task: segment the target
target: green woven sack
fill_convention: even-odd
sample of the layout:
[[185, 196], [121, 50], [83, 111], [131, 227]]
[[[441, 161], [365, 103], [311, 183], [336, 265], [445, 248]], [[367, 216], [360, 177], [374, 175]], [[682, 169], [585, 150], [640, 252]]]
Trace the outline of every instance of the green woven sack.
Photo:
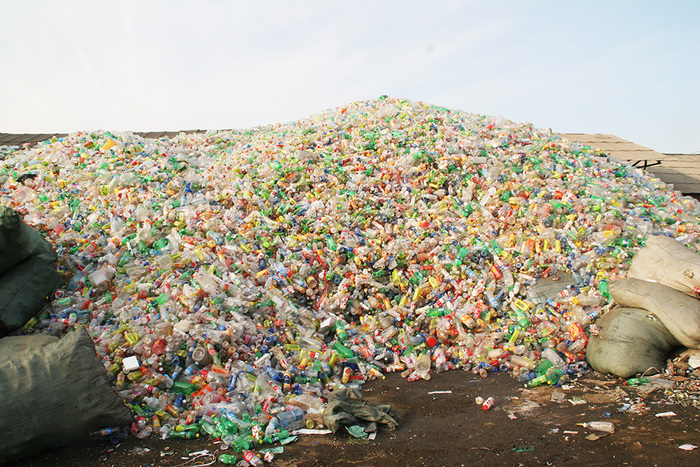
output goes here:
[[60, 277], [56, 267], [56, 258], [54, 254], [42, 254], [27, 258], [0, 276], [0, 337], [20, 328], [41, 311], [60, 284]]
[[92, 339], [84, 328], [80, 328], [59, 339], [51, 336], [41, 335], [7, 337], [0, 339], [0, 434], [0, 464], [38, 453], [48, 448], [66, 445], [104, 427], [125, 426], [132, 422], [130, 411], [108, 382], [106, 370], [97, 357]]
[[50, 243], [36, 230], [24, 223], [19, 213], [6, 206], [0, 206], [0, 274], [4, 273], [30, 256], [34, 256], [42, 254], [55, 254]]

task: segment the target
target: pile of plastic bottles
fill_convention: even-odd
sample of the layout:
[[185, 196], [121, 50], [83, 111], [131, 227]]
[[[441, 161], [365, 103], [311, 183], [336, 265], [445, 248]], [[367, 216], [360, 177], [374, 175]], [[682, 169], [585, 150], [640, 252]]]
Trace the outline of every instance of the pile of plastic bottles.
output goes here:
[[[125, 133], [76, 133], [23, 149], [4, 150], [0, 166], [1, 202], [23, 213], [26, 222], [43, 233], [56, 248], [66, 283], [40, 318], [24, 331], [62, 333], [79, 325], [89, 329], [112, 383], [135, 413], [135, 436], [193, 437], [203, 432], [241, 450], [288, 436], [288, 425], [321, 425], [324, 395], [335, 387], [354, 386], [396, 370], [411, 380], [430, 377], [430, 372], [461, 368], [485, 376], [494, 371], [508, 371], [529, 385], [558, 384], [584, 370], [587, 338], [609, 302], [607, 281], [625, 275], [630, 258], [651, 234], [670, 235], [692, 246], [698, 241], [700, 206], [641, 170], [526, 124], [385, 97], [333, 109], [300, 121], [239, 131], [216, 131], [152, 140]], [[537, 283], [559, 279], [568, 284], [554, 297], [537, 294]]]

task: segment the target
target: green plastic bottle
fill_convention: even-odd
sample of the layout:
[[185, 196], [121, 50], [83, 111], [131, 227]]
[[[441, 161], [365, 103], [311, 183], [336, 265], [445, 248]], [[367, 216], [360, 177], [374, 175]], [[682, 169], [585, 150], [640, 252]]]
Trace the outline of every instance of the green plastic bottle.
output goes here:
[[281, 431], [273, 433], [263, 438], [263, 443], [268, 444], [275, 443], [273, 442], [281, 441], [289, 437], [290, 435], [289, 431], [287, 430], [281, 430]]
[[343, 358], [350, 358], [354, 357], [354, 355], [353, 351], [348, 348], [340, 342], [336, 341], [333, 345], [332, 348]]
[[168, 437], [171, 438], [179, 438], [190, 439], [197, 438], [199, 437], [199, 433], [194, 431], [184, 431], [180, 432], [173, 430], [168, 433]]
[[545, 359], [543, 359], [540, 364], [535, 370], [538, 376], [544, 375], [553, 367], [553, 363], [549, 360]]
[[556, 385], [563, 376], [563, 374], [560, 370], [556, 369], [551, 369], [547, 374], [547, 380], [548, 384], [552, 385]]
[[547, 379], [547, 375], [545, 374], [532, 379], [526, 383], [526, 387], [528, 388], [532, 388], [540, 385], [543, 384], [548, 381]]
[[218, 461], [222, 463], [223, 464], [234, 464], [238, 461], [237, 456], [230, 454], [222, 454], [218, 457]]
[[598, 288], [601, 294], [606, 299], [610, 297], [609, 290], [609, 286], [607, 280], [603, 279], [600, 283]]

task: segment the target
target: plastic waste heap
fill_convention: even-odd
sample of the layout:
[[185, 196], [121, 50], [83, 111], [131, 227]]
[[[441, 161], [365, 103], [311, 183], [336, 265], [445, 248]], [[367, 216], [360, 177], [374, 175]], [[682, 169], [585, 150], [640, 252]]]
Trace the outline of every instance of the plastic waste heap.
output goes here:
[[[411, 379], [430, 378], [430, 373], [460, 368], [484, 376], [506, 370], [529, 385], [558, 384], [585, 371], [586, 341], [609, 304], [608, 281], [625, 275], [630, 259], [650, 235], [667, 235], [697, 251], [699, 205], [640, 169], [527, 124], [403, 100], [384, 97], [332, 109], [299, 121], [240, 130], [178, 135], [174, 138], [146, 139], [126, 132], [78, 132], [28, 148], [0, 148], [0, 196], [3, 204], [22, 212], [25, 221], [49, 239], [58, 254], [64, 284], [48, 307], [23, 332], [62, 334], [76, 327], [87, 327], [111, 381], [135, 415], [131, 433], [140, 437], [218, 437], [238, 453], [287, 438], [296, 425], [321, 426], [324, 397], [330, 388], [351, 387], [393, 371]], [[571, 279], [556, 296], [539, 296], [536, 283], [566, 277]]]

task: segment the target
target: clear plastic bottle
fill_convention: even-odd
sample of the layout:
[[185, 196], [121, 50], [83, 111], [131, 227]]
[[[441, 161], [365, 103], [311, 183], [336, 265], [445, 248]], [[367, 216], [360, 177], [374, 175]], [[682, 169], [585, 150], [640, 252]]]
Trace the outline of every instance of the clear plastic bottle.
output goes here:
[[430, 376], [429, 372], [431, 367], [431, 359], [429, 353], [421, 353], [416, 360], [414, 368], [414, 373], [420, 378], [425, 380], [429, 380]]
[[523, 357], [519, 355], [511, 355], [509, 358], [511, 363], [519, 367], [524, 368], [528, 370], [532, 370], [536, 368], [535, 363], [531, 360], [527, 358]]
[[542, 357], [548, 360], [552, 363], [554, 367], [562, 371], [565, 370], [567, 364], [558, 354], [556, 351], [550, 348], [547, 348], [542, 351]]
[[298, 407], [293, 407], [289, 410], [286, 410], [277, 414], [277, 427], [280, 429], [292, 430], [301, 427], [303, 424], [303, 418], [305, 414], [305, 411]]
[[586, 422], [577, 424], [579, 425], [592, 430], [605, 432], [610, 433], [614, 433], [615, 429], [614, 423], [606, 421], [593, 421], [591, 422]]
[[433, 353], [433, 357], [435, 360], [435, 368], [437, 372], [445, 371], [449, 369], [445, 352], [442, 347], [440, 347], [435, 349]]
[[251, 466], [255, 467], [264, 465], [264, 462], [252, 451], [244, 451], [244, 454], [243, 459], [248, 462]]

